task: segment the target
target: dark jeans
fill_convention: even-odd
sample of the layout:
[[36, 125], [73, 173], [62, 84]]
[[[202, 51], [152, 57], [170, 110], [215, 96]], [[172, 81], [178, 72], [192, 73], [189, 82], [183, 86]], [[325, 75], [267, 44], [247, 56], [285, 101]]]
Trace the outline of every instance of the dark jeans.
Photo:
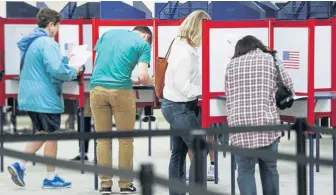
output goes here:
[[[197, 106], [198, 100], [182, 103], [178, 102], [174, 102], [164, 99], [162, 103], [161, 108], [163, 115], [169, 124], [172, 130], [177, 129], [197, 129], [201, 127], [195, 113]], [[189, 136], [172, 136], [172, 148], [169, 166], [169, 178], [177, 179], [185, 183], [185, 165], [186, 157], [188, 149], [192, 147], [192, 137], [188, 135]], [[169, 188], [169, 195], [180, 195], [186, 193], [178, 193]], [[192, 181], [193, 159], [192, 164], [190, 171], [189, 177], [189, 181]]]
[[[263, 195], [279, 195], [279, 175], [277, 169], [277, 160], [269, 160], [261, 158], [255, 157], [249, 157], [236, 155], [236, 160], [238, 167], [238, 176], [237, 180], [240, 192], [240, 195], [257, 195], [256, 183], [254, 174], [255, 172], [255, 165], [258, 161], [260, 174], [262, 185]], [[261, 149], [270, 150], [278, 153], [278, 145], [279, 141], [277, 140], [270, 145], [266, 147], [260, 148]]]
[[[84, 132], [89, 133], [91, 132], [91, 117], [84, 117]], [[84, 143], [85, 154], [86, 153], [88, 153], [89, 145], [89, 140], [85, 140]], [[77, 127], [79, 133], [80, 131], [80, 118], [78, 114], [77, 121]], [[79, 151], [80, 149], [80, 140], [79, 142]]]

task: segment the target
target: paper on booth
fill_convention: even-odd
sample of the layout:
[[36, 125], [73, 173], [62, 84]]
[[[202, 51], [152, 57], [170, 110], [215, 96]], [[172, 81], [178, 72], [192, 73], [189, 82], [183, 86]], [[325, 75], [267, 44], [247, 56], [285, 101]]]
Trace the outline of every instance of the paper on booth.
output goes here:
[[92, 58], [92, 52], [87, 50], [87, 44], [84, 45], [76, 46], [71, 50], [73, 51], [69, 54], [73, 55], [70, 60], [69, 62], [69, 66], [73, 66], [73, 67], [77, 68], [84, 65], [88, 60], [91, 56]]

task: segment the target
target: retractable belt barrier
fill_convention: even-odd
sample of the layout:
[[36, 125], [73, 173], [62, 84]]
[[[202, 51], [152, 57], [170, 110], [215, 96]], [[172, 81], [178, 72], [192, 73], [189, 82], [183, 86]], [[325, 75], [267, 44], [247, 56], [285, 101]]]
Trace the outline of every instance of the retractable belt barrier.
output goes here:
[[[104, 133], [61, 133], [30, 135], [4, 135], [0, 136], [0, 143], [45, 140], [81, 140], [114, 138], [143, 137], [174, 136], [193, 135], [193, 151], [195, 158], [193, 169], [195, 173], [188, 185], [173, 179], [169, 180], [155, 176], [153, 169], [151, 164], [142, 164], [140, 172], [136, 172], [128, 170], [108, 167], [95, 166], [75, 163], [51, 158], [38, 156], [34, 154], [28, 154], [0, 147], [0, 155], [3, 155], [15, 158], [23, 159], [29, 161], [61, 167], [68, 169], [77, 170], [112, 176], [113, 175], [124, 177], [140, 179], [143, 195], [153, 195], [152, 185], [156, 184], [173, 189], [179, 192], [188, 192], [193, 195], [217, 195], [217, 193], [206, 190], [206, 161], [206, 150], [213, 150], [233, 153], [244, 156], [250, 156], [261, 157], [265, 159], [277, 159], [297, 162], [297, 181], [298, 195], [307, 195], [307, 189], [306, 168], [307, 164], [318, 164], [336, 167], [336, 160], [320, 159], [316, 159], [312, 157], [306, 158], [306, 144], [304, 136], [306, 132], [310, 132], [329, 133], [335, 138], [336, 134], [334, 130], [319, 127], [311, 126], [307, 124], [305, 119], [299, 118], [293, 126], [282, 125], [241, 127], [228, 127], [190, 130], [190, 129], [173, 130], [141, 131], [123, 131]], [[296, 144], [297, 154], [293, 155], [274, 152], [261, 149], [249, 149], [230, 146], [226, 144], [222, 145], [210, 143], [205, 140], [206, 135], [223, 134], [257, 131], [259, 132], [289, 130], [296, 130], [297, 139]]]

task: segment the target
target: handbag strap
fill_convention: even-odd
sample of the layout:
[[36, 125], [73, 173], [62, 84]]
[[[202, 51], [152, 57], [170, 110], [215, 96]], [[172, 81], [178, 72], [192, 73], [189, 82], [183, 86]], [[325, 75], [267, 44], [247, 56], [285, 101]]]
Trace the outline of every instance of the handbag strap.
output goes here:
[[174, 38], [171, 43], [165, 56], [165, 58], [167, 61], [170, 55], [172, 46], [175, 40]]
[[274, 64], [276, 68], [278, 75], [280, 83], [282, 83], [283, 82], [281, 76], [279, 66], [278, 67], [277, 62], [275, 54], [273, 55], [272, 55], [274, 62]]

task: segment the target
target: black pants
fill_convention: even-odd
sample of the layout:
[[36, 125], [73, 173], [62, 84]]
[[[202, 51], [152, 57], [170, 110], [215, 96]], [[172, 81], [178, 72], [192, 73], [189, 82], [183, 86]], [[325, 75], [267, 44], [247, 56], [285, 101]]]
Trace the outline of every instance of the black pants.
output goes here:
[[[84, 132], [89, 132], [87, 133], [91, 132], [91, 117], [84, 117]], [[88, 153], [89, 145], [89, 140], [85, 140], [84, 143], [85, 154], [86, 153]], [[79, 133], [80, 131], [80, 118], [78, 115], [77, 122], [77, 127]], [[80, 150], [80, 140], [79, 142], [79, 152]]]

